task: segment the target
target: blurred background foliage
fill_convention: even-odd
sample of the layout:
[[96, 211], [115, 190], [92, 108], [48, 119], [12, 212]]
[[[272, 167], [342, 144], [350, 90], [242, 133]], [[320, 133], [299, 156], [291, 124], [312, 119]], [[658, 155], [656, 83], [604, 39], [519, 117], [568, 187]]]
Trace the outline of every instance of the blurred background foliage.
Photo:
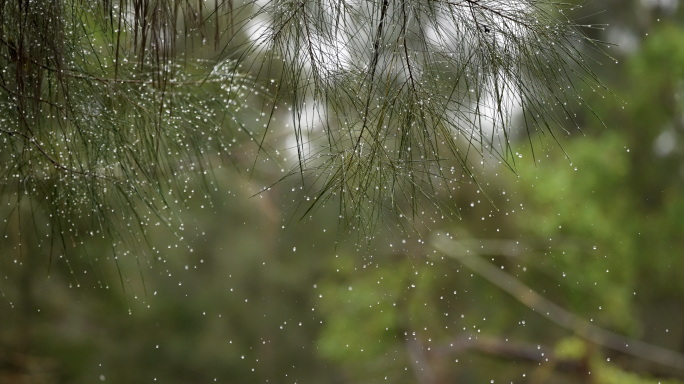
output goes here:
[[[583, 132], [573, 131], [558, 144], [546, 136], [516, 136], [516, 174], [501, 166], [484, 168], [482, 190], [470, 183], [457, 186], [456, 200], [463, 218], [426, 220], [410, 234], [379, 232], [367, 247], [339, 233], [337, 211], [329, 206], [297, 222], [285, 209], [304, 196], [296, 184], [279, 183], [266, 193], [254, 196], [274, 179], [267, 168], [250, 175], [239, 171], [253, 166], [253, 152], [238, 160], [237, 168], [215, 170], [217, 189], [188, 186], [206, 192], [207, 198], [177, 202], [177, 220], [183, 223], [179, 239], [161, 226], [147, 234], [149, 247], [114, 253], [106, 239], [86, 239], [50, 263], [39, 242], [19, 234], [31, 232], [32, 221], [5, 220], [0, 261], [0, 383], [210, 383], [354, 383], [377, 382], [408, 383], [684, 383], [684, 369], [605, 349], [548, 320], [484, 279], [475, 271], [434, 248], [433, 239], [437, 233], [520, 281], [550, 301], [604, 329], [684, 354], [684, 146], [684, 11], [677, 0], [603, 1], [584, 3], [587, 24], [609, 24], [592, 36], [620, 44], [610, 49], [617, 62], [596, 64], [595, 69], [624, 104], [587, 90], [583, 94], [605, 125], [591, 118], [591, 110], [577, 111]], [[249, 137], [237, 135], [236, 146], [249, 145]]]

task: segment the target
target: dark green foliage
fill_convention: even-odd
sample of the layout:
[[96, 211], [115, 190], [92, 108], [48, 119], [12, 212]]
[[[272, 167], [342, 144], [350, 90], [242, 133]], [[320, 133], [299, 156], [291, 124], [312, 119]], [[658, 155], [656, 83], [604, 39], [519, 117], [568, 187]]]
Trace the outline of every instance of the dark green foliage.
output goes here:
[[[30, 206], [26, 220], [36, 216], [50, 224], [34, 230], [39, 239], [47, 239], [51, 251], [81, 242], [83, 236], [106, 236], [115, 242], [122, 239], [132, 248], [144, 244], [144, 234], [151, 220], [170, 226], [169, 200], [186, 199], [194, 193], [187, 190], [187, 182], [194, 179], [204, 180], [201, 195], [212, 189], [208, 174], [231, 157], [230, 140], [240, 129], [252, 134], [251, 129], [236, 121], [235, 116], [251, 93], [253, 81], [236, 71], [236, 62], [220, 57], [205, 61], [199, 48], [178, 53], [178, 47], [198, 40], [196, 7], [202, 3], [130, 1], [117, 2], [41, 1], [3, 1], [0, 5], [2, 29], [0, 92], [0, 184], [4, 218], [21, 219], [20, 211]], [[183, 27], [195, 29], [193, 34], [182, 35], [179, 12], [185, 15]]]
[[[358, 3], [317, 1], [218, 2], [208, 5], [203, 1], [136, 0], [86, 2], [77, 0], [3, 1], [0, 5], [2, 25], [1, 55], [2, 173], [3, 198], [12, 207], [29, 197], [32, 213], [51, 217], [51, 233], [64, 247], [84, 233], [107, 234], [137, 245], [141, 240], [127, 230], [129, 223], [145, 229], [146, 221], [166, 218], [167, 192], [183, 194], [189, 178], [204, 177], [223, 159], [237, 160], [225, 141], [242, 129], [257, 143], [254, 163], [269, 142], [254, 133], [272, 126], [278, 105], [291, 110], [299, 164], [288, 176], [299, 175], [308, 189], [304, 214], [333, 200], [340, 205], [340, 217], [368, 240], [386, 216], [414, 219], [427, 207], [450, 217], [458, 212], [435, 196], [452, 196], [453, 185], [476, 178], [469, 153], [513, 165], [509, 141], [511, 118], [515, 108], [522, 108], [528, 130], [540, 129], [555, 137], [551, 123], [574, 117], [573, 109], [584, 103], [576, 92], [577, 83], [603, 90], [588, 64], [590, 57], [578, 48], [583, 44], [601, 50], [597, 42], [584, 36], [572, 17], [581, 7], [529, 0], [512, 5], [502, 1], [428, 2], [413, 1]], [[242, 125], [248, 115], [234, 113], [247, 106], [253, 90], [267, 124]], [[213, 53], [205, 46], [213, 41]]]

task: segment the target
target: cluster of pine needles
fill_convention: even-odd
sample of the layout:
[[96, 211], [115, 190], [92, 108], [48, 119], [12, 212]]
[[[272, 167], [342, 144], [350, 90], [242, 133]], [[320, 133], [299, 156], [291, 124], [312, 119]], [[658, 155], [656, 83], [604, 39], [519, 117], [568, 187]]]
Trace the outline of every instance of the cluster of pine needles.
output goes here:
[[[358, 230], [362, 238], [371, 238], [382, 222], [411, 227], [425, 210], [447, 217], [459, 216], [452, 202], [459, 183], [480, 181], [478, 163], [495, 162], [515, 170], [511, 142], [516, 124], [532, 139], [535, 135], [554, 143], [563, 130], [575, 126], [576, 109], [584, 106], [581, 89], [605, 90], [591, 69], [592, 58], [602, 54], [603, 43], [588, 38], [573, 17], [583, 6], [536, 0], [505, 1], [499, 0], [274, 0], [270, 1], [202, 0], [42, 0], [22, 1], [0, 0], [0, 205], [8, 227], [28, 209], [38, 237], [50, 243], [50, 249], [78, 243], [83, 236], [108, 236], [142, 244], [149, 224], [161, 221], [171, 228], [168, 196], [187, 196], [189, 183], [198, 182], [208, 196], [217, 163], [236, 161], [231, 146], [237, 132], [244, 132], [258, 152], [270, 153], [268, 134], [277, 105], [288, 105], [299, 159], [286, 178], [298, 178], [306, 192], [294, 211], [305, 217], [327, 204], [339, 204], [341, 227]], [[256, 99], [271, 118], [261, 129], [246, 122], [247, 111]]]

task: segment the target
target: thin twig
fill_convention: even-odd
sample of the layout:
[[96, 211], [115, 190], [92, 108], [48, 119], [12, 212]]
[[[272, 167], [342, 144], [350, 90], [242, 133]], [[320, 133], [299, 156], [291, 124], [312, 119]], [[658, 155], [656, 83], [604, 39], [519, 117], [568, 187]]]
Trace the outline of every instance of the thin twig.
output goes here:
[[93, 173], [85, 171], [81, 171], [67, 167], [62, 164], [51, 157], [37, 142], [34, 138], [24, 133], [17, 131], [9, 131], [1, 129], [0, 128], [0, 132], [9, 135], [10, 137], [19, 136], [24, 138], [30, 142], [55, 168], [71, 173], [73, 173], [88, 177], [93, 177], [102, 179], [113, 182], [117, 182], [117, 180], [112, 179], [108, 177], [97, 173]]

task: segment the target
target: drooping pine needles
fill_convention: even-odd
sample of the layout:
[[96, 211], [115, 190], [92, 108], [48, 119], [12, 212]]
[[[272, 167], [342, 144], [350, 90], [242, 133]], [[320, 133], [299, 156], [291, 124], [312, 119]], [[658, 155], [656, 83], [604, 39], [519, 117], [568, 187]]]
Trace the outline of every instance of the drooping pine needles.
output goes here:
[[[152, 216], [164, 220], [168, 192], [185, 193], [185, 182], [196, 175], [202, 178], [218, 159], [230, 157], [230, 128], [252, 132], [255, 128], [241, 122], [239, 109], [263, 79], [275, 79], [275, 90], [261, 101], [271, 107], [289, 105], [298, 155], [297, 167], [287, 176], [301, 179], [307, 190], [300, 212], [306, 215], [329, 202], [339, 204], [341, 218], [368, 239], [384, 219], [391, 216], [412, 220], [427, 207], [444, 215], [458, 215], [448, 201], [459, 183], [479, 180], [473, 159], [497, 161], [513, 169], [515, 164], [510, 142], [516, 118], [532, 140], [535, 131], [555, 142], [559, 129], [574, 125], [575, 110], [584, 104], [578, 88], [605, 89], [589, 66], [594, 53], [601, 53], [602, 43], [588, 38], [571, 16], [582, 6], [537, 0], [504, 1], [500, 0], [274, 0], [268, 1], [204, 0], [44, 0], [18, 1], [0, 0], [0, 172], [1, 202], [7, 207], [17, 206], [29, 198], [53, 223], [48, 235], [66, 244], [89, 232], [124, 237], [113, 223], [118, 216], [144, 230]], [[264, 136], [256, 141], [260, 151], [267, 144]]]

